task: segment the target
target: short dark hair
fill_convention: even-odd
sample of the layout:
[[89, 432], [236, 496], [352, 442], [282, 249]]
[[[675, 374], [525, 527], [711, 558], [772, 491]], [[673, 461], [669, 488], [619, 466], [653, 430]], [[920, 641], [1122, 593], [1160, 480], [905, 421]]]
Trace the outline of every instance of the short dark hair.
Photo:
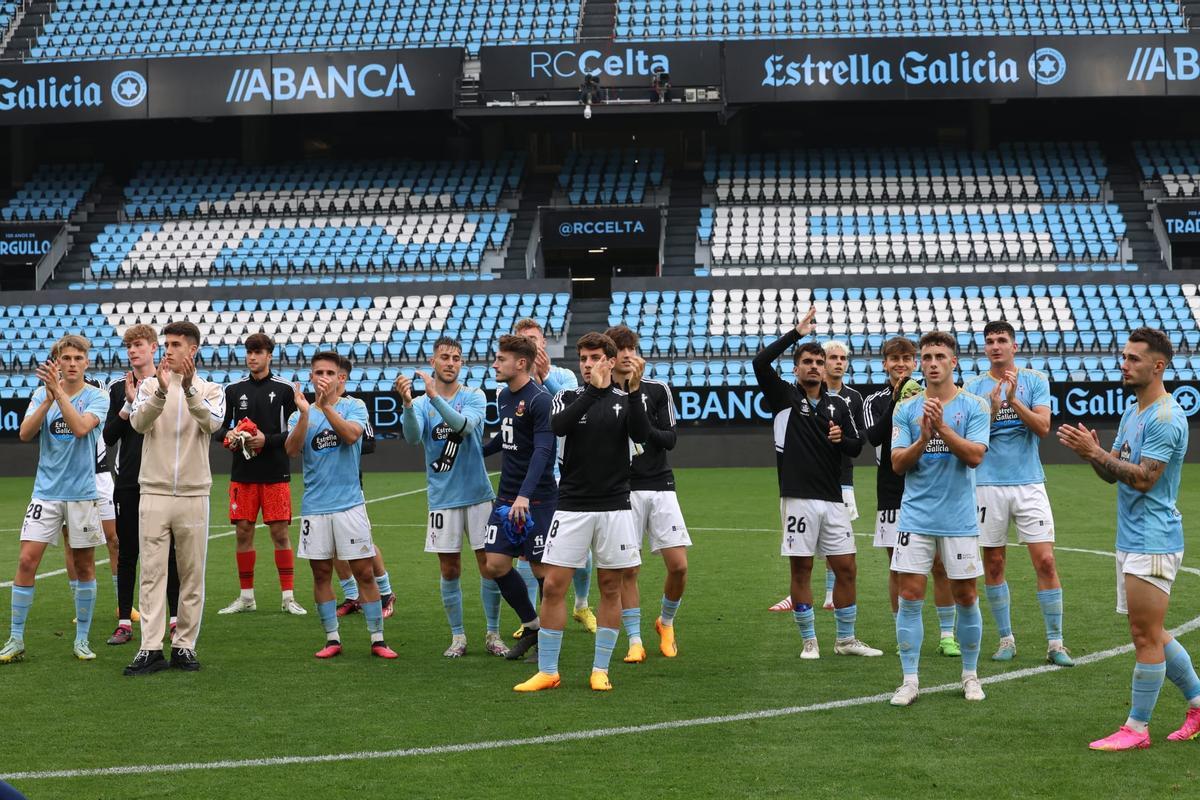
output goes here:
[[327, 350], [318, 352], [311, 358], [311, 363], [314, 367], [318, 361], [327, 361], [335, 364], [339, 371], [345, 372], [348, 376], [351, 368], [351, 363], [348, 359], [333, 351]]
[[824, 348], [815, 342], [810, 341], [800, 344], [793, 353], [793, 361], [794, 365], [799, 364], [802, 355], [806, 353], [818, 356], [825, 362], [826, 356]]
[[911, 340], [905, 337], [893, 337], [885, 342], [882, 348], [882, 355], [885, 359], [890, 356], [902, 356], [907, 355], [916, 357], [916, 349]]
[[595, 331], [584, 334], [577, 342], [577, 352], [580, 352], [584, 349], [597, 349], [602, 350], [607, 358], [616, 358], [618, 349], [614, 341], [606, 335]]
[[439, 348], [446, 347], [459, 350], [460, 354], [463, 352], [463, 348], [460, 342], [455, 338], [448, 336], [441, 336], [435, 341], [431, 352], [435, 355]]
[[169, 322], [162, 330], [162, 334], [164, 338], [170, 335], [180, 336], [191, 340], [194, 345], [199, 346], [201, 343], [201, 335], [197, 326], [188, 320]]
[[260, 331], [247, 337], [244, 343], [244, 349], [248, 352], [263, 352], [272, 353], [274, 349], [274, 343], [270, 336], [264, 332]]
[[945, 346], [952, 352], [950, 353], [957, 355], [957, 344], [953, 336], [948, 333], [940, 331], [932, 331], [921, 336], [918, 347], [922, 349], [929, 346]]
[[1006, 334], [1013, 343], [1016, 343], [1016, 333], [1014, 327], [1005, 320], [995, 320], [987, 323], [983, 330], [983, 335], [985, 339], [988, 335], [1002, 334]]
[[506, 334], [499, 337], [498, 344], [498, 352], [505, 352], [510, 353], [516, 357], [526, 359], [526, 370], [532, 370], [534, 362], [537, 356], [537, 348], [533, 340], [528, 337], [514, 334], [510, 335]]
[[627, 349], [637, 349], [640, 341], [638, 334], [626, 325], [623, 324], [614, 326], [605, 331], [605, 335], [612, 339], [618, 350]]
[[1165, 361], [1169, 365], [1173, 359], [1174, 353], [1173, 346], [1168, 336], [1161, 330], [1144, 326], [1133, 330], [1129, 336], [1128, 341], [1147, 344], [1147, 349], [1164, 357]]

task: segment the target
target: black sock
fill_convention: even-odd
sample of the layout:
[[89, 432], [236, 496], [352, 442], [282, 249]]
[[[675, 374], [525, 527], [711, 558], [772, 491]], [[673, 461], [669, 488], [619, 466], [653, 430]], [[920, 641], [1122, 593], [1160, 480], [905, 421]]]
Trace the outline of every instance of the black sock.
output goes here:
[[514, 569], [504, 575], [495, 579], [503, 598], [517, 614], [522, 623], [532, 622], [538, 616], [530, 602], [524, 581]]

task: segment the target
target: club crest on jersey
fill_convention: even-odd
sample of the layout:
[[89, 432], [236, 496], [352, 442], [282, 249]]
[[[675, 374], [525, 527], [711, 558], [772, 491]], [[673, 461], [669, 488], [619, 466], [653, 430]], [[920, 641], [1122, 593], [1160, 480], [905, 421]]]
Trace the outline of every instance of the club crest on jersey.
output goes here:
[[341, 444], [340, 439], [336, 433], [331, 429], [327, 429], [314, 436], [311, 443], [311, 449], [316, 452], [319, 452], [336, 448]]
[[519, 417], [524, 415], [526, 404], [524, 400], [520, 400], [517, 405], [515, 411], [515, 416]]

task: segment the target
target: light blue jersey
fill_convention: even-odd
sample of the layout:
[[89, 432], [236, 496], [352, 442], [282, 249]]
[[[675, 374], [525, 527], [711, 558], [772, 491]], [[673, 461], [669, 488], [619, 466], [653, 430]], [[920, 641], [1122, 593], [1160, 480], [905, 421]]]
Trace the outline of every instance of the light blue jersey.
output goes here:
[[[944, 440], [936, 433], [929, 441], [917, 464], [905, 474], [904, 491], [897, 525], [898, 531], [937, 536], [978, 536], [975, 472], [950, 452]], [[960, 437], [986, 446], [989, 441], [990, 415], [988, 403], [977, 396], [960, 389], [951, 400], [943, 404], [943, 419]], [[924, 411], [925, 391], [897, 405], [893, 415], [892, 452], [910, 446], [920, 438], [920, 422]]]
[[[1039, 450], [1039, 437], [1028, 428], [1008, 402], [1007, 389], [997, 415], [991, 422], [989, 450], [982, 463], [976, 470], [976, 485], [1020, 485], [1044, 483], [1045, 478]], [[1016, 393], [1021, 402], [1031, 409], [1041, 406], [1049, 408], [1051, 404], [1049, 381], [1043, 373], [1029, 369], [1018, 369]], [[965, 382], [964, 390], [983, 398], [991, 408], [990, 396], [997, 382], [988, 372]]]
[[561, 391], [568, 389], [575, 389], [579, 386], [577, 377], [573, 372], [565, 368], [556, 366], [551, 366], [543, 385], [552, 397]]
[[1128, 553], [1157, 554], [1182, 552], [1184, 548], [1182, 517], [1176, 506], [1184, 456], [1188, 448], [1189, 434], [1186, 415], [1170, 394], [1166, 394], [1145, 409], [1139, 410], [1137, 403], [1132, 403], [1123, 415], [1113, 447], [1121, 461], [1139, 464], [1146, 458], [1166, 463], [1164, 472], [1148, 492], [1141, 492], [1122, 482], [1118, 482], [1117, 549]]
[[[421, 443], [424, 447], [428, 488], [428, 504], [430, 509], [452, 509], [494, 500], [494, 493], [483, 461], [482, 438], [486, 408], [486, 396], [477, 388], [461, 386], [450, 400], [431, 401], [426, 394], [416, 398], [411, 408], [404, 411], [402, 422], [404, 437], [411, 444]], [[450, 413], [444, 414], [437, 406], [448, 407]]]
[[[331, 514], [361, 505], [365, 502], [360, 479], [362, 436], [352, 446], [342, 442], [324, 414], [314, 403], [309, 408], [307, 437], [302, 452], [304, 491], [300, 512], [305, 516]], [[362, 400], [349, 397], [341, 397], [334, 408], [346, 421], [357, 423], [366, 431], [369, 424], [368, 410]], [[288, 420], [289, 432], [298, 424], [300, 411], [295, 411]]]
[[[101, 436], [101, 426], [96, 426], [84, 437], [76, 437], [63, 418], [57, 401], [48, 410], [41, 427], [39, 437], [39, 457], [33, 493], [37, 499], [51, 501], [70, 501], [93, 500], [99, 497], [95, 478], [97, 459], [97, 444]], [[71, 398], [70, 402], [80, 414], [92, 414], [103, 423], [108, 412], [108, 395], [99, 388], [85, 384], [81, 391]], [[26, 414], [32, 413], [43, 401], [46, 395], [45, 387], [40, 387], [34, 392]]]

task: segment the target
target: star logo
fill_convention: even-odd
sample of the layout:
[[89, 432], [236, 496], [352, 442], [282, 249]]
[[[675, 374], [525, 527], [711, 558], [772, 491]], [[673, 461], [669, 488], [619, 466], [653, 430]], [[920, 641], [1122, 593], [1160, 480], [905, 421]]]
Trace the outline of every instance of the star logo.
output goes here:
[[1176, 402], [1187, 416], [1191, 417], [1200, 411], [1200, 390], [1190, 385], [1183, 385], [1176, 387], [1172, 394]]
[[111, 84], [111, 93], [114, 101], [119, 105], [126, 108], [132, 108], [139, 105], [145, 101], [148, 93], [147, 81], [142, 74], [134, 70], [126, 70], [116, 75]]
[[1040, 85], [1048, 86], [1056, 84], [1062, 80], [1067, 70], [1067, 64], [1066, 59], [1060, 51], [1051, 47], [1043, 47], [1036, 50], [1029, 58], [1027, 66], [1031, 77]]

